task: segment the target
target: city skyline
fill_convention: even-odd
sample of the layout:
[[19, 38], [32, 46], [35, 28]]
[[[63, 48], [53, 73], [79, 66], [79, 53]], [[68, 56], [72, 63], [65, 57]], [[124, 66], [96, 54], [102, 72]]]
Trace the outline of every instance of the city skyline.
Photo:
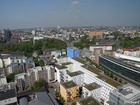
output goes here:
[[122, 0], [124, 1], [119, 0], [115, 1], [109, 0], [104, 1], [102, 0], [63, 0], [59, 1], [43, 0], [29, 0], [31, 1], [26, 0], [22, 1], [16, 0], [8, 1], [10, 0], [1, 0], [0, 3], [0, 11], [1, 15], [0, 22], [0, 29], [8, 28], [12, 29], [23, 28], [46, 27], [55, 27], [59, 26], [61, 27], [82, 26], [123, 26], [140, 25], [140, 20], [139, 22], [140, 15], [139, 11], [140, 9], [140, 5], [139, 7], [140, 2], [139, 0], [135, 1], [129, 0]]

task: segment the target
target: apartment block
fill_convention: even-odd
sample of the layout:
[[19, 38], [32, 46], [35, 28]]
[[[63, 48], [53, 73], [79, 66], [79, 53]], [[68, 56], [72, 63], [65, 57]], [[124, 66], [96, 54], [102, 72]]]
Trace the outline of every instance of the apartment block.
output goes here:
[[68, 81], [68, 82], [61, 83], [60, 86], [60, 93], [62, 97], [63, 97], [66, 102], [69, 102], [74, 100], [75, 98], [79, 97], [79, 86], [77, 85], [72, 81]]

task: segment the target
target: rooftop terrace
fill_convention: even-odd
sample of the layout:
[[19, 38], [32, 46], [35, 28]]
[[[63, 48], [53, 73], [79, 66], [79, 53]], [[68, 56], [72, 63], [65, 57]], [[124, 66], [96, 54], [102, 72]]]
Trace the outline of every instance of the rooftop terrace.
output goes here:
[[96, 83], [90, 83], [92, 84], [88, 84], [84, 86], [84, 87], [90, 91], [94, 90], [95, 89], [102, 87]]
[[121, 86], [121, 84], [110, 78], [100, 73], [102, 72], [102, 71], [98, 69], [93, 67], [86, 64], [86, 61], [83, 60], [79, 58], [75, 58], [75, 60], [82, 63], [82, 61], [84, 65], [82, 67], [92, 72], [93, 72], [93, 73], [98, 75], [97, 78], [101, 79], [111, 85], [115, 87]]
[[58, 65], [55, 67], [59, 69], [63, 69], [67, 68], [67, 67], [63, 65], [61, 66], [62, 65]]
[[75, 71], [77, 72], [72, 72], [67, 74], [72, 77], [75, 76], [83, 74], [83, 72], [79, 71]]
[[79, 104], [82, 105], [100, 105], [94, 98], [90, 97], [83, 99], [77, 102], [81, 103]]
[[60, 84], [62, 85], [66, 88], [71, 88], [77, 86], [73, 81], [70, 81], [66, 82]]

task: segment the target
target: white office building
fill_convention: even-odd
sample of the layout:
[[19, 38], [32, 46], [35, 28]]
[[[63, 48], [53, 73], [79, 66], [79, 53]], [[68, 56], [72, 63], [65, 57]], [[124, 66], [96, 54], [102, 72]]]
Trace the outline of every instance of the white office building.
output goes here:
[[122, 87], [118, 89], [114, 89], [116, 90], [110, 92], [109, 100], [112, 105], [140, 105], [140, 89], [136, 87], [132, 86], [134, 85], [126, 84], [128, 85], [125, 85]]
[[[81, 71], [83, 74], [84, 79], [83, 80], [85, 84], [90, 84], [94, 82], [98, 84], [98, 85], [102, 87], [102, 89], [98, 89], [101, 91], [95, 92], [95, 91], [94, 89], [94, 94], [101, 94], [99, 99], [99, 97], [96, 99], [98, 100], [102, 103], [106, 103], [109, 99], [109, 93], [120, 86], [121, 85], [117, 82], [105, 76], [104, 73], [99, 70], [96, 70], [98, 69], [93, 67], [86, 65], [88, 64], [84, 64], [87, 63], [82, 60], [78, 58], [73, 59], [69, 58], [67, 58], [69, 62], [71, 62], [70, 66], [71, 68], [70, 70], [68, 66], [67, 67], [63, 65], [64, 66], [56, 67], [57, 72], [57, 76], [58, 82], [61, 82], [61, 78], [62, 79], [64, 83], [67, 80], [69, 80], [69, 75], [67, 79], [67, 77], [68, 73], [71, 72], [69, 73]], [[72, 78], [71, 76], [71, 79], [79, 84], [81, 84], [77, 82], [81, 82], [78, 80], [82, 77]], [[67, 61], [66, 59], [65, 61]], [[68, 70], [69, 72], [67, 72]], [[93, 96], [93, 94], [91, 95]], [[76, 80], [78, 81], [75, 81]], [[95, 95], [94, 96], [96, 97]]]
[[83, 89], [83, 94], [84, 98], [91, 96], [100, 102], [101, 96], [102, 87], [96, 83], [92, 83], [90, 84], [85, 84], [87, 85], [83, 86], [82, 91]]
[[67, 74], [68, 78], [68, 82], [69, 81], [73, 80], [77, 85], [82, 86], [83, 86], [84, 82], [84, 73], [80, 71], [75, 71], [77, 72], [68, 72], [68, 76]]

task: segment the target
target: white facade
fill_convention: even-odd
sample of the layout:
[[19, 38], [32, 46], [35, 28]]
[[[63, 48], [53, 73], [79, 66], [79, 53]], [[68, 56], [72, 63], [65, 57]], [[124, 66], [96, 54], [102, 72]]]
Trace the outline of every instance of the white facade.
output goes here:
[[58, 64], [60, 64], [70, 62], [70, 58], [68, 57], [62, 57], [58, 59], [57, 60]]
[[100, 102], [101, 96], [102, 87], [99, 87], [92, 90], [88, 90], [87, 88], [83, 86], [82, 91], [83, 89], [83, 94], [84, 98], [91, 96]]
[[23, 63], [21, 62], [25, 63], [29, 61], [29, 62], [33, 63], [33, 60], [24, 56], [18, 56], [20, 57], [16, 56], [18, 57], [15, 56], [13, 57], [0, 58], [0, 68], [5, 67], [6, 67], [12, 63]]
[[67, 68], [60, 69], [57, 67], [55, 67], [57, 73], [56, 78], [57, 76], [57, 80], [60, 84], [60, 82], [67, 82]]
[[83, 65], [83, 64], [73, 59], [70, 59], [70, 60], [73, 64], [73, 71], [80, 71], [84, 73], [84, 83], [89, 84], [95, 82], [101, 86], [102, 88], [101, 93], [101, 97], [105, 102], [105, 100], [109, 100], [109, 95], [110, 91], [112, 91], [117, 88], [113, 86], [112, 85], [107, 83], [106, 81], [102, 80], [97, 77], [98, 75], [88, 70], [81, 66]]
[[5, 84], [7, 84], [7, 81], [5, 76], [1, 76], [3, 77], [0, 77], [0, 85]]
[[138, 62], [140, 62], [140, 58], [131, 56], [126, 55], [118, 53], [115, 52], [114, 55], [114, 57], [119, 58], [130, 60]]
[[105, 50], [107, 50], [111, 51], [112, 50], [112, 46], [90, 46], [89, 50], [93, 52], [94, 54], [94, 49], [97, 48], [102, 48], [103, 49], [103, 53], [105, 53]]
[[61, 57], [61, 51], [59, 50], [55, 50], [57, 51], [52, 51], [51, 54], [52, 57], [53, 55], [55, 59], [56, 58], [60, 55]]
[[41, 36], [34, 36], [35, 37], [32, 39], [36, 40], [40, 40], [45, 38]]
[[68, 74], [68, 79], [66, 80], [70, 81], [73, 80], [77, 85], [82, 86], [83, 86], [84, 82], [84, 73], [78, 74], [73, 76], [69, 74], [71, 74], [72, 73]]
[[36, 34], [36, 31], [34, 30], [33, 29], [31, 33], [34, 35]]

